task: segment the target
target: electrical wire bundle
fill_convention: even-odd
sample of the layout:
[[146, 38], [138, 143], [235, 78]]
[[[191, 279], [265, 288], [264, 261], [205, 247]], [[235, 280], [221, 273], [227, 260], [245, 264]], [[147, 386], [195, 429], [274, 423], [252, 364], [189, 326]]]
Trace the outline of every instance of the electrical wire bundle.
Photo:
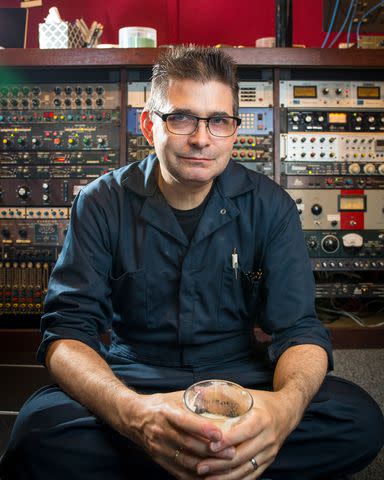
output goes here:
[[[346, 27], [348, 22], [347, 35], [347, 49], [350, 45], [350, 41], [352, 30], [353, 24], [355, 19], [356, 11], [358, 6], [359, 0], [350, 0], [350, 2], [347, 10], [342, 24], [339, 30], [333, 39], [327, 47], [326, 46], [333, 28], [334, 24], [339, 12], [340, 0], [336, 0], [333, 10], [327, 33], [325, 38], [322, 44], [321, 48], [332, 48], [340, 37]], [[360, 32], [361, 26], [370, 14], [371, 14], [380, 7], [384, 6], [384, 0], [381, 0], [365, 12], [361, 17], [357, 24], [356, 29], [356, 35], [358, 46], [360, 42]]]
[[[383, 326], [384, 322], [374, 323], [367, 323], [363, 318], [374, 316], [384, 311], [384, 300], [378, 299], [373, 299], [366, 301], [363, 299], [357, 299], [353, 298], [349, 299], [340, 299], [331, 298], [327, 299], [317, 299], [316, 304], [316, 310], [320, 320], [326, 323], [333, 323], [341, 317], [348, 317], [360, 326], [368, 328], [375, 328]], [[371, 308], [375, 305], [377, 306], [375, 309]]]

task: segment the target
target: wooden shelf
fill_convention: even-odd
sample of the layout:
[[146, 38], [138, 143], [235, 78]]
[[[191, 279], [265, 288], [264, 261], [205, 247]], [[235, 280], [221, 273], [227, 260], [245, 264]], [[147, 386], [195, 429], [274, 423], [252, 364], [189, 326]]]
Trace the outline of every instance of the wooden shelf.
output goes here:
[[[313, 49], [291, 48], [226, 48], [222, 50], [230, 54], [238, 64], [244, 67], [269, 67], [296, 68], [300, 67], [311, 68], [351, 68], [355, 69], [368, 68], [384, 68], [384, 49]], [[82, 68], [86, 67], [117, 68], [127, 67], [132, 68], [152, 65], [162, 50], [161, 48], [150, 48], [128, 49], [112, 48], [114, 49], [6, 49], [0, 50], [0, 66], [15, 67], [75, 67]]]

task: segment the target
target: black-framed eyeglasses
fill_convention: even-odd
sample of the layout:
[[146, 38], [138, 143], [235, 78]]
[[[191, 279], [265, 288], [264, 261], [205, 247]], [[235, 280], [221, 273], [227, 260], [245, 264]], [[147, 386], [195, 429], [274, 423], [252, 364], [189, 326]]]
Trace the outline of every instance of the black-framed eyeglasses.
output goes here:
[[218, 115], [210, 117], [200, 117], [195, 115], [184, 113], [164, 113], [157, 111], [153, 112], [164, 121], [169, 132], [178, 135], [190, 135], [194, 133], [198, 127], [199, 121], [205, 121], [209, 131], [213, 136], [220, 137], [229, 137], [233, 135], [238, 127], [241, 123], [241, 119], [237, 117], [232, 116]]

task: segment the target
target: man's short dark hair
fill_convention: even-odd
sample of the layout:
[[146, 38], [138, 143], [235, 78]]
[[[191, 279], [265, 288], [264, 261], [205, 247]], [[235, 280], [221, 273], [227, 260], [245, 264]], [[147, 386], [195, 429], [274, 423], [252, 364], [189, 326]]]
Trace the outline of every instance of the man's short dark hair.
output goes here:
[[183, 45], [169, 48], [159, 56], [157, 63], [153, 66], [151, 94], [145, 109], [151, 112], [161, 109], [167, 98], [169, 82], [170, 78], [181, 80], [188, 79], [205, 83], [211, 81], [218, 81], [230, 87], [232, 91], [233, 99], [233, 114], [238, 115], [239, 102], [238, 97], [239, 90], [236, 64], [232, 58], [221, 50], [217, 48], [192, 45]]

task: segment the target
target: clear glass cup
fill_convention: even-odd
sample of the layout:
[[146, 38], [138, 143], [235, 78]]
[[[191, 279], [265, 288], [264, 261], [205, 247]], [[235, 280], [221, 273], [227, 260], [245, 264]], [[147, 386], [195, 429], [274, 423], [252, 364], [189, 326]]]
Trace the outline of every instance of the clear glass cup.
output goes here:
[[191, 385], [184, 393], [183, 397], [185, 406], [192, 412], [208, 419], [217, 425], [221, 430], [226, 431], [233, 425], [241, 420], [249, 412], [253, 405], [253, 399], [250, 393], [240, 385], [229, 381], [216, 379], [209, 379]]

